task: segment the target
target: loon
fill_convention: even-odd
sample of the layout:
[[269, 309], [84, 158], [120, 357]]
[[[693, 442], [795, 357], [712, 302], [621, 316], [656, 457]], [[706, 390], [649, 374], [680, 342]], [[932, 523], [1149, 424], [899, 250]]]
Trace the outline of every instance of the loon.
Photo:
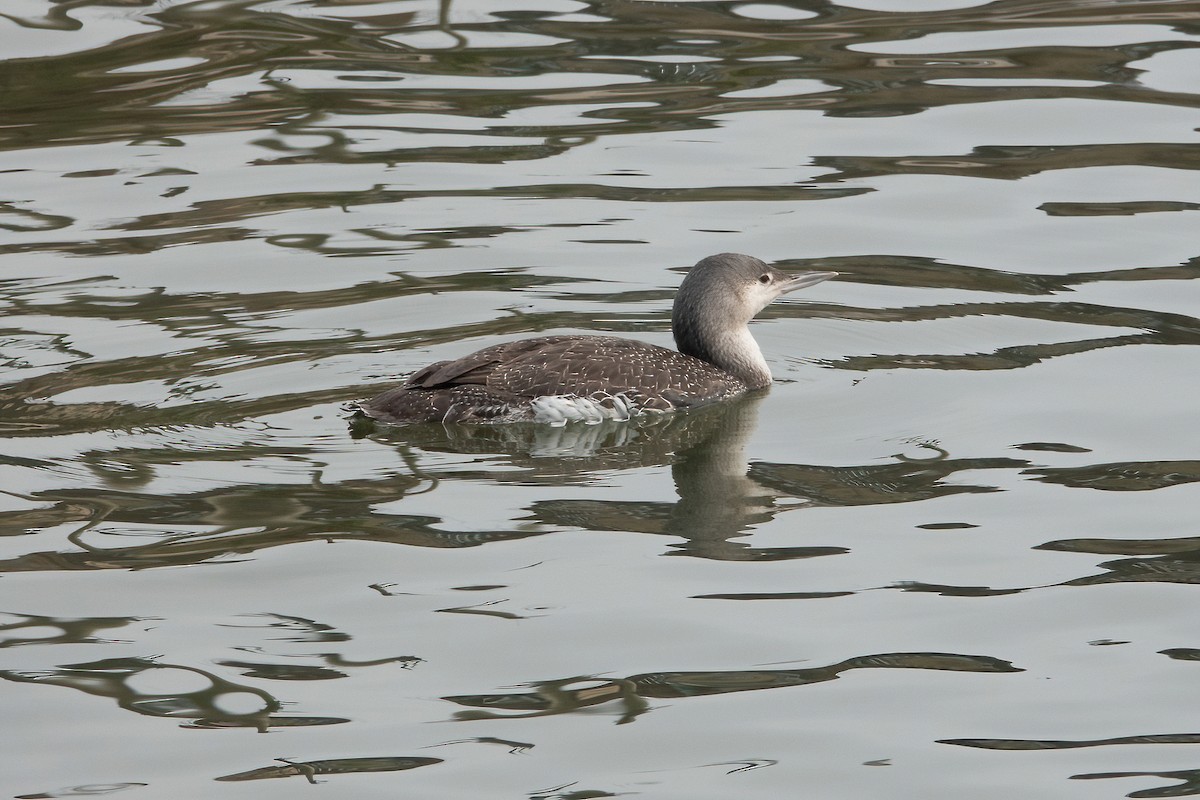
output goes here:
[[703, 258], [687, 273], [679, 288], [672, 309], [672, 331], [678, 351], [620, 337], [593, 335], [554, 335], [497, 344], [455, 360], [435, 362], [411, 375], [404, 384], [350, 406], [358, 416], [389, 424], [537, 422], [560, 426], [572, 420], [593, 424], [609, 419], [625, 421], [640, 413], [665, 412], [703, 405], [767, 387], [773, 381], [768, 367], [747, 323], [780, 295], [836, 277], [837, 272], [806, 272], [790, 275], [748, 255], [724, 253]]

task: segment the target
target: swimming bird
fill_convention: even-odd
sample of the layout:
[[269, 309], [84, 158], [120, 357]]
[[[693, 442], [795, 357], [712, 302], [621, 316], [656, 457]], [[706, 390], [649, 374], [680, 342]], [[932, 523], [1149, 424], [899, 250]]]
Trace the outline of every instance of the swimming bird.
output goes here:
[[768, 367], [747, 323], [778, 296], [838, 276], [837, 272], [807, 272], [791, 275], [748, 255], [724, 253], [703, 258], [687, 273], [678, 290], [672, 309], [672, 330], [677, 350], [619, 337], [592, 335], [554, 335], [497, 344], [455, 360], [436, 362], [412, 374], [405, 383], [352, 406], [358, 415], [388, 424], [540, 422], [560, 426], [571, 420], [595, 424], [605, 419], [627, 420], [639, 413], [666, 412], [703, 405], [767, 387], [773, 381]]

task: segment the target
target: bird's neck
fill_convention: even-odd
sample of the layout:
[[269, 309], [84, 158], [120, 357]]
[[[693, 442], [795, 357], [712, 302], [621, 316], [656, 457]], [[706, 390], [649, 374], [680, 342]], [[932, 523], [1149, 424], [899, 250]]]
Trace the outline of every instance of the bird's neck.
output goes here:
[[676, 344], [680, 352], [708, 362], [742, 380], [751, 389], [764, 388], [772, 383], [771, 373], [760, 348], [746, 325], [742, 324], [718, 331], [703, 331], [690, 324], [677, 322], [673, 327]]

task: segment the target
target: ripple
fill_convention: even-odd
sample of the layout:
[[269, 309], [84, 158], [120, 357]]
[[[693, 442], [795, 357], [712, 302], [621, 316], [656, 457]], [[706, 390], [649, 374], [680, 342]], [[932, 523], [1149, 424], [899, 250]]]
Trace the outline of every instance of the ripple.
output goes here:
[[874, 53], [912, 53], [931, 54], [1041, 47], [1114, 47], [1152, 41], [1194, 41], [1196, 37], [1166, 26], [1150, 25], [1092, 25], [1086, 26], [1019, 28], [1001, 30], [928, 34], [911, 40], [849, 45], [850, 49]]
[[[741, 797], [752, 779], [760, 795], [941, 796], [947, 784], [1012, 786], [1014, 796], [1060, 797], [1069, 779], [1134, 776], [1161, 793], [1192, 785], [1189, 770], [1161, 773], [1163, 746], [1195, 743], [1188, 704], [1199, 646], [1187, 597], [1200, 583], [1194, 440], [1197, 320], [1195, 19], [1187, 3], [956, 0], [596, 3], [591, 0], [43, 3], [9, 0], [0, 12], [5, 117], [0, 133], [1, 436], [0, 582], [20, 604], [0, 619], [7, 711], [26, 733], [6, 745], [6, 782], [26, 792], [111, 791], [130, 778], [198, 797], [209, 780], [351, 783], [361, 793], [465, 797], [621, 795], [651, 780], [662, 795]], [[670, 301], [687, 265], [715, 251], [748, 251], [789, 270], [838, 270], [843, 278], [765, 309], [753, 329], [778, 384], [742, 403], [617, 426], [360, 429], [342, 408], [424, 365], [500, 341], [555, 332], [610, 333], [670, 344]], [[1121, 754], [1105, 773], [1043, 769], [1047, 749], [1066, 759]], [[1106, 738], [1045, 738], [1048, 730], [1092, 730], [1103, 716]], [[302, 752], [259, 746], [286, 727]], [[131, 775], [112, 773], [114, 741]], [[245, 752], [195, 743], [245, 741]]]

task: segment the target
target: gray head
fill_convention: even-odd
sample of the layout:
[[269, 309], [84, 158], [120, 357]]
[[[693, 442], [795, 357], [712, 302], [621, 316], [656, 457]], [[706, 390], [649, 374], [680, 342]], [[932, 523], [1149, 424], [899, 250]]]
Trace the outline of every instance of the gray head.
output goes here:
[[750, 320], [769, 304], [783, 294], [812, 285], [837, 276], [837, 272], [805, 272], [792, 275], [781, 271], [756, 258], [742, 254], [722, 253], [702, 259], [685, 277], [677, 293], [672, 312], [672, 331], [679, 351], [709, 362], [742, 379], [752, 388], [760, 388], [771, 383], [769, 370], [747, 326]]

